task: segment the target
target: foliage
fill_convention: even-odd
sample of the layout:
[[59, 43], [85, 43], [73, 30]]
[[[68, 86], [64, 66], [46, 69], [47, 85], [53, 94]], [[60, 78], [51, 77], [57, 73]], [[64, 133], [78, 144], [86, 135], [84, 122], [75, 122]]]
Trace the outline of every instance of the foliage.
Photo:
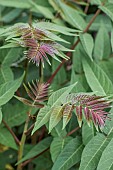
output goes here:
[[112, 0], [36, 0], [0, 0], [0, 161], [0, 168], [3, 170], [8, 169], [29, 170], [74, 170], [113, 170], [113, 164], [112, 151], [113, 149], [113, 111], [112, 107], [113, 97], [113, 10], [113, 4]]

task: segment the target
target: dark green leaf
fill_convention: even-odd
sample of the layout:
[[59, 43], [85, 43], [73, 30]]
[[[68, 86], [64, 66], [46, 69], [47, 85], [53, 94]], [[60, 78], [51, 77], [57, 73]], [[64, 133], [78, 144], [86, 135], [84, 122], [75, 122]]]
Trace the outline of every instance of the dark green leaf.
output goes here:
[[0, 142], [1, 144], [12, 148], [17, 150], [18, 149], [14, 140], [14, 139], [9, 131], [5, 128], [1, 127], [0, 130]]
[[18, 164], [28, 159], [32, 158], [37, 155], [44, 151], [44, 150], [48, 149], [51, 143], [52, 138], [50, 137], [44, 139], [43, 140], [33, 147], [27, 154], [28, 155], [23, 156], [25, 157], [21, 159], [17, 164]]
[[67, 170], [80, 161], [83, 148], [83, 144], [81, 144], [80, 140], [77, 138], [73, 139], [64, 147], [64, 148], [58, 157], [52, 168], [52, 170]]

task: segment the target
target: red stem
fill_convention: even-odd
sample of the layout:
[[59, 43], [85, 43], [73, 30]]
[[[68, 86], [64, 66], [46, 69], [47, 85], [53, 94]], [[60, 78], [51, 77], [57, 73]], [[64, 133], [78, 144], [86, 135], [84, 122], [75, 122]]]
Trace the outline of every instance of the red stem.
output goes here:
[[[98, 9], [95, 14], [90, 21], [87, 26], [84, 30], [83, 33], [86, 33], [89, 29], [92, 24], [98, 15], [99, 15], [101, 11], [102, 10]], [[51, 84], [54, 78], [62, 66], [66, 61], [64, 58], [61, 64], [60, 62], [60, 64], [51, 76], [47, 82]], [[80, 41], [79, 37], [78, 39], [75, 43], [71, 48], [72, 50], [75, 49], [75, 48], [78, 44]], [[73, 53], [71, 51], [66, 54], [66, 55], [70, 57], [71, 57], [71, 53]], [[104, 5], [103, 3], [102, 5]]]
[[34, 157], [29, 159], [22, 163], [22, 167], [23, 167], [29, 163], [33, 160], [38, 157], [44, 153], [48, 150], [50, 149], [48, 148], [46, 149], [42, 152]]
[[69, 136], [75, 132], [79, 129], [81, 128], [79, 126], [77, 127], [68, 133], [67, 134], [65, 137]]
[[18, 145], [20, 145], [20, 141], [19, 140], [16, 136], [12, 130], [4, 120], [4, 118], [2, 121], [3, 123], [9, 131], [13, 137], [15, 141]]

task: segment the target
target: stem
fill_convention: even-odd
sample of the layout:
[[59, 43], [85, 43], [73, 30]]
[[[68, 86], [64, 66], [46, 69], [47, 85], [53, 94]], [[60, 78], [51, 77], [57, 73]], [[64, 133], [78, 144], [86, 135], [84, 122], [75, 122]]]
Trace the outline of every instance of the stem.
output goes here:
[[[21, 140], [19, 149], [18, 154], [18, 161], [20, 161], [22, 159], [24, 146], [25, 144], [26, 137], [25, 132], [27, 131], [29, 120], [29, 116], [28, 116], [25, 123], [24, 129]], [[20, 163], [19, 165], [18, 163], [17, 170], [22, 170], [22, 166], [21, 165], [23, 164]]]
[[75, 132], [79, 129], [81, 128], [79, 126], [77, 127], [68, 133], [67, 134], [65, 137], [69, 136]]
[[27, 135], [31, 132], [34, 127], [35, 123], [34, 124], [33, 123], [25, 133], [25, 135]]
[[89, 7], [90, 0], [87, 0], [88, 6], [87, 4], [84, 10], [84, 13], [87, 14]]
[[2, 121], [3, 123], [9, 131], [13, 137], [15, 141], [18, 145], [20, 145], [20, 141], [19, 140], [16, 136], [12, 130], [4, 120], [3, 118]]
[[40, 83], [44, 82], [43, 81], [43, 76], [44, 78], [43, 74], [44, 75], [43, 71], [43, 67], [42, 63], [40, 63], [39, 68], [39, 73]]
[[46, 149], [39, 154], [34, 157], [29, 159], [22, 163], [22, 167], [23, 167], [29, 163], [33, 160], [38, 157], [44, 153], [48, 150], [50, 149], [48, 148]]
[[[98, 15], [99, 15], [101, 11], [102, 10], [98, 9], [95, 14], [90, 21], [87, 26], [84, 30], [83, 33], [86, 33], [89, 29], [92, 24]], [[65, 62], [66, 62], [65, 58], [62, 62], [61, 64], [60, 62], [60, 64], [51, 76], [48, 81], [48, 83], [51, 83], [54, 78], [55, 77], [57, 73]], [[75, 43], [71, 48], [71, 49], [75, 49], [75, 48], [78, 44], [80, 41], [79, 37], [78, 39]], [[71, 57], [71, 53], [73, 52], [68, 52], [66, 55], [70, 57]], [[104, 5], [104, 4], [105, 3], [101, 4]]]

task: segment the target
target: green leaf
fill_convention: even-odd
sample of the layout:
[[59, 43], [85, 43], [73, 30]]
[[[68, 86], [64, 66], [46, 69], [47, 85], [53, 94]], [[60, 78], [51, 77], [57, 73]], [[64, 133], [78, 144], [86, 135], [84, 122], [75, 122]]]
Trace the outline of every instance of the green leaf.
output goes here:
[[80, 74], [75, 74], [74, 70], [72, 67], [71, 80], [70, 84], [73, 84], [74, 82], [78, 82], [76, 86], [72, 91], [73, 92], [86, 92], [85, 87], [82, 85], [86, 85], [87, 87], [87, 83], [84, 75]]
[[101, 60], [109, 57], [109, 56], [111, 52], [111, 46], [110, 44], [108, 32], [105, 27], [104, 24], [101, 24], [101, 26], [97, 34], [95, 42], [94, 51], [94, 58], [97, 60]]
[[50, 115], [50, 107], [48, 106], [43, 107], [45, 108], [40, 109], [40, 110], [37, 117], [34, 128], [33, 129], [32, 134], [42, 126], [48, 122]]
[[11, 67], [1, 66], [0, 71], [0, 84], [8, 82], [13, 80], [14, 78], [12, 70], [9, 68]]
[[113, 153], [113, 138], [109, 143], [108, 145], [103, 152], [98, 165], [97, 170], [112, 170], [113, 168], [113, 155], [112, 157]]
[[103, 130], [104, 133], [108, 135], [106, 136], [102, 135], [104, 134], [97, 133], [97, 135], [91, 139], [89, 143], [86, 146], [83, 151], [81, 160], [80, 169], [81, 170], [95, 170], [98, 164], [102, 154], [104, 150], [107, 146], [113, 137], [113, 114], [111, 117], [111, 121], [108, 120], [106, 121], [106, 125]]
[[41, 141], [30, 150], [24, 157], [25, 158], [23, 158], [18, 162], [16, 163], [18, 164], [26, 160], [34, 157], [44, 151], [48, 149], [51, 143], [52, 139], [51, 137], [48, 137], [46, 138]]
[[54, 18], [54, 16], [50, 10], [46, 7], [40, 5], [36, 3], [31, 0], [28, 0], [28, 2], [32, 8], [32, 12], [33, 11], [37, 13], [38, 12], [42, 14], [47, 18], [52, 19]]
[[91, 35], [87, 33], [83, 34], [81, 34], [80, 37], [81, 42], [84, 49], [86, 53], [87, 53], [91, 60], [93, 60], [92, 57], [92, 53], [94, 45], [93, 39]]
[[55, 107], [51, 109], [51, 114], [49, 122], [49, 131], [50, 133], [52, 129], [58, 124], [62, 117], [63, 106], [55, 106]]
[[50, 151], [53, 163], [54, 162], [55, 162], [57, 158], [62, 151], [66, 145], [67, 143], [68, 145], [68, 142], [73, 138], [69, 136], [64, 138], [59, 137], [55, 137], [52, 142], [50, 147]]
[[57, 159], [52, 168], [52, 170], [67, 170], [69, 169], [74, 165], [80, 161], [83, 148], [83, 144], [81, 144], [80, 140], [78, 138], [74, 138], [76, 139], [73, 139], [67, 144], [59, 155]]
[[14, 9], [10, 11], [2, 17], [2, 21], [6, 23], [9, 23], [15, 19], [21, 14], [22, 10], [23, 9]]
[[[30, 108], [30, 107], [27, 106], [22, 104], [21, 102], [17, 102], [17, 100], [15, 104], [11, 104], [7, 103], [8, 104], [4, 105], [2, 110], [3, 114], [3, 118], [8, 125], [9, 126], [11, 127], [18, 126], [25, 122], [26, 118], [27, 118], [27, 114]], [[31, 116], [32, 115], [36, 112], [37, 109], [36, 108], [32, 108]], [[9, 110], [10, 107], [10, 112]]]
[[111, 81], [103, 70], [95, 63], [90, 62], [88, 63], [83, 57], [83, 67], [87, 81], [89, 85], [92, 90], [92, 91], [96, 92], [97, 95], [105, 95], [112, 94], [113, 92], [113, 86]]
[[0, 107], [0, 125], [2, 121], [2, 112]]
[[111, 40], [112, 52], [113, 50], [113, 30], [111, 33]]
[[34, 23], [34, 25], [36, 25], [41, 28], [43, 29], [44, 28], [49, 31], [52, 31], [61, 33], [67, 35], [72, 35], [73, 36], [75, 32], [81, 32], [81, 31], [69, 28], [65, 26], [63, 26], [56, 24], [48, 22], [39, 22], [38, 24]]
[[[62, 114], [61, 113], [63, 108], [61, 106], [62, 102], [65, 101], [66, 96], [68, 95], [77, 83], [74, 84], [59, 90], [55, 92], [51, 95], [49, 99], [48, 104], [49, 105], [51, 106], [51, 112], [50, 110], [51, 114], [49, 124], [49, 132], [51, 132], [51, 131], [58, 123], [61, 119]], [[54, 113], [54, 106], [55, 108], [59, 107], [59, 109], [62, 109], [57, 112], [56, 110]]]
[[3, 1], [5, 0], [0, 0], [0, 5], [11, 7], [20, 8], [30, 8], [30, 3], [29, 5], [28, 0], [22, 0], [24, 1], [18, 0], [19, 1], [15, 0], [7, 0]]
[[[76, 84], [76, 83], [68, 87], [63, 88], [59, 90], [58, 90], [51, 95], [48, 101], [48, 105], [41, 109], [40, 110], [38, 114], [37, 119], [35, 123], [34, 130], [33, 128], [32, 134], [42, 126], [48, 122], [51, 115], [51, 110], [54, 106], [61, 105], [62, 103], [61, 99], [62, 100], [65, 99], [65, 98], [74, 87]], [[50, 126], [50, 130], [51, 130], [54, 128]]]
[[93, 124], [89, 127], [87, 123], [85, 122], [84, 121], [82, 128], [82, 136], [83, 144], [86, 145], [94, 136], [94, 129]]
[[65, 20], [70, 24], [75, 27], [81, 30], [85, 30], [84, 29], [86, 26], [86, 24], [84, 20], [77, 11], [72, 8], [59, 0], [57, 2], [56, 0], [56, 5], [57, 3], [60, 7], [60, 11], [63, 18]]
[[22, 49], [20, 48], [12, 48], [12, 50], [11, 48], [5, 57], [2, 63], [2, 65], [10, 66], [11, 64], [19, 58], [22, 52]]
[[0, 0], [0, 5], [6, 6], [9, 7], [21, 8], [30, 9], [31, 7], [31, 10], [37, 13], [38, 12], [42, 14], [46, 17], [52, 19], [54, 17], [51, 11], [46, 7], [40, 5], [30, 0], [22, 0], [24, 1], [18, 0], [19, 1], [15, 0], [7, 0], [3, 1], [5, 0]]
[[[62, 121], [61, 121], [56, 125], [58, 126], [54, 126], [56, 127], [51, 131], [51, 135], [54, 137], [58, 137], [63, 138], [67, 135], [66, 127], [65, 129], [62, 129]], [[46, 127], [48, 128], [47, 125]]]
[[90, 2], [93, 6], [94, 4], [97, 5], [101, 5], [102, 1], [101, 3], [101, 0], [93, 0]]
[[15, 142], [14, 139], [11, 134], [6, 128], [0, 127], [0, 142], [1, 144], [12, 148], [16, 150], [17, 150], [17, 147]]
[[99, 62], [98, 63], [98, 64], [103, 70], [107, 75], [112, 82], [113, 84], [113, 62], [109, 60], [103, 60]]
[[[73, 61], [73, 68], [76, 73], [82, 73], [83, 72], [82, 63], [82, 56], [81, 58], [82, 52], [81, 51], [83, 48], [81, 44], [82, 43], [79, 43], [76, 48], [76, 50], [72, 53], [73, 57], [72, 59]], [[75, 37], [75, 41], [76, 43], [76, 39]]]
[[[66, 72], [64, 66], [62, 66], [62, 67], [57, 74], [54, 79], [52, 85], [52, 89], [55, 89], [56, 90], [60, 88], [61, 87], [61, 83], [62, 85], [66, 80]], [[52, 62], [52, 73], [56, 70], [59, 65], [59, 62], [53, 59]]]
[[4, 49], [9, 48], [19, 47], [19, 44], [14, 43], [16, 42], [13, 42], [6, 44], [0, 47], [0, 49]]
[[61, 105], [63, 101], [64, 101], [66, 96], [70, 93], [72, 89], [76, 86], [77, 82], [75, 83], [74, 84], [67, 87], [61, 88], [63, 89], [58, 90], [51, 95], [48, 101], [48, 105], [51, 106], [52, 109], [54, 106]]
[[33, 160], [33, 162], [36, 166], [34, 170], [39, 170], [37, 169], [41, 170], [45, 170], [43, 169], [47, 170], [51, 170], [53, 163], [51, 159], [51, 156], [49, 151], [44, 152], [46, 153], [41, 154], [38, 158]]
[[99, 6], [100, 9], [105, 13], [107, 14], [105, 15], [108, 15], [113, 22], [113, 4], [111, 3], [105, 3], [105, 5], [103, 6]]
[[6, 103], [13, 97], [15, 92], [20, 86], [24, 76], [23, 74], [19, 79], [5, 83], [0, 86], [0, 106], [4, 105]]

